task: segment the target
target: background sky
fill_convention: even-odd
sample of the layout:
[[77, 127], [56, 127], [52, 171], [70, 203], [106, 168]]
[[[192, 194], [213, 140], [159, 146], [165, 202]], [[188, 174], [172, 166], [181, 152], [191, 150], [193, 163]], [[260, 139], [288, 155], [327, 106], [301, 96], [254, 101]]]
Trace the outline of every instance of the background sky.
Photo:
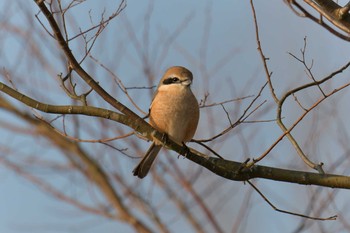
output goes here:
[[[195, 75], [193, 89], [198, 99], [202, 99], [206, 93], [210, 93], [208, 102], [213, 103], [257, 93], [266, 80], [257, 48], [252, 14], [249, 1], [159, 1], [141, 1], [129, 0], [121, 15], [110, 23], [93, 48], [92, 54], [104, 64], [118, 73], [125, 86], [147, 86], [151, 84], [142, 77], [143, 70], [139, 49], [148, 55], [155, 77], [152, 85], [157, 85], [159, 77], [166, 68], [173, 65], [182, 65], [191, 69]], [[339, 39], [309, 20], [298, 17], [280, 0], [255, 1], [262, 45], [273, 75], [276, 92], [280, 96], [288, 89], [309, 81], [301, 64], [291, 57], [288, 52], [299, 55], [307, 36], [307, 54], [309, 61], [313, 60], [315, 76], [320, 79], [346, 63], [350, 53], [348, 42]], [[133, 232], [127, 226], [97, 217], [90, 217], [44, 193], [39, 188], [4, 166], [0, 166], [0, 233], [32, 232]], [[0, 28], [2, 44], [0, 63], [6, 69], [17, 69], [14, 78], [19, 89], [31, 96], [51, 103], [62, 104], [69, 103], [69, 99], [57, 88], [48, 94], [45, 87], [55, 82], [55, 76], [64, 70], [64, 64], [58, 61], [55, 70], [45, 71], [34, 65], [31, 69], [18, 60], [31, 58], [29, 53], [20, 50], [26, 41], [6, 36], [5, 22], [23, 28], [30, 27], [23, 12], [29, 12], [29, 17], [35, 17], [39, 10], [32, 1], [11, 4], [0, 0], [0, 19], [4, 22]], [[317, 115], [309, 116], [293, 133], [313, 161], [333, 161], [348, 151], [347, 146], [340, 147], [336, 134], [341, 121], [345, 133], [349, 128], [347, 124], [349, 91], [345, 90], [340, 96], [327, 100], [317, 111]], [[257, 157], [282, 133], [279, 128], [271, 123], [259, 125], [259, 132], [254, 126], [246, 125], [237, 129], [251, 143], [242, 146], [237, 136], [210, 145], [228, 159], [242, 162], [248, 157]], [[274, 211], [254, 192], [245, 232], [292, 232], [301, 219]], [[256, 183], [268, 197], [282, 208], [303, 213], [310, 200], [310, 196], [317, 188], [260, 180]], [[232, 196], [236, 200], [220, 207], [220, 218], [228, 227], [239, 213], [236, 202], [242, 202], [249, 187], [239, 182], [225, 181], [205, 170], [198, 186], [205, 186], [207, 179], [223, 181], [225, 187], [219, 190]], [[0, 126], [1, 144], [14, 148], [19, 154], [23, 152], [45, 156], [56, 157], [55, 151], [43, 153], [42, 146], [50, 147], [43, 141], [33, 144], [25, 137], [11, 133]], [[284, 141], [275, 149], [272, 159], [265, 159], [262, 164], [300, 170], [311, 171], [300, 160], [288, 141]], [[74, 10], [76, 24], [83, 28], [88, 28], [90, 17], [97, 20], [105, 8], [107, 14], [118, 5], [118, 1], [91, 1]], [[329, 216], [344, 211], [348, 202], [348, 192], [339, 191], [331, 206], [321, 213], [312, 212], [316, 215]], [[106, 72], [97, 68], [93, 62], [87, 61], [84, 65], [109, 93], [117, 94], [118, 89], [105, 78]], [[195, 138], [209, 138], [212, 131], [208, 129], [207, 120], [217, 110], [203, 110], [198, 131]], [[151, 89], [138, 92], [129, 92], [135, 100], [146, 112], [151, 99]], [[270, 107], [255, 119], [274, 119], [275, 107], [269, 92], [265, 91], [262, 96]], [[292, 123], [302, 112], [292, 100], [284, 112], [286, 123]], [[46, 41], [42, 48], [52, 63], [61, 57], [59, 50], [45, 49], [54, 41]], [[312, 229], [335, 229], [339, 222], [329, 221], [321, 223], [311, 223]], [[349, 80], [349, 71], [340, 78], [323, 88], [330, 90]], [[313, 103], [316, 89], [299, 97], [307, 105]], [[125, 173], [130, 172], [137, 162], [128, 158], [120, 158], [125, 166]], [[336, 168], [332, 172], [349, 176], [348, 161]], [[22, 123], [0, 110], [0, 118], [18, 125]], [[245, 101], [227, 106], [231, 113], [245, 107]], [[31, 78], [40, 76], [42, 81], [37, 91], [30, 91], [30, 86], [38, 82]], [[228, 121], [223, 117], [218, 120], [213, 130], [224, 128]], [[81, 50], [82, 46], [77, 40], [71, 43], [73, 52]], [[179, 160], [180, 166], [195, 166], [186, 160]], [[141, 44], [137, 44], [129, 38], [132, 31]], [[120, 97], [123, 103], [135, 110], [125, 97]], [[218, 201], [214, 194], [206, 201], [214, 203]], [[172, 46], [168, 48], [166, 44], [159, 41], [173, 40]], [[325, 188], [320, 190], [326, 197], [331, 191]], [[173, 228], [178, 232], [186, 230], [175, 224]], [[6, 156], [6, 151], [0, 151], [0, 165], [2, 156]], [[148, 187], [149, 181], [145, 181], [140, 188]], [[59, 183], [61, 178], [48, 174]], [[318, 133], [318, 137], [313, 140], [310, 136]], [[0, 76], [0, 81], [6, 82], [5, 76]], [[96, 100], [102, 108], [108, 106]], [[314, 125], [312, 116], [317, 117], [317, 121]], [[143, 143], [141, 147], [147, 148], [148, 143]], [[35, 27], [41, 27], [34, 19]], [[41, 175], [45, 175], [45, 171], [37, 171]], [[86, 13], [91, 8], [91, 17]], [[74, 32], [78, 28], [69, 28]], [[347, 232], [341, 228], [338, 232]], [[230, 84], [234, 82], [234, 90]]]

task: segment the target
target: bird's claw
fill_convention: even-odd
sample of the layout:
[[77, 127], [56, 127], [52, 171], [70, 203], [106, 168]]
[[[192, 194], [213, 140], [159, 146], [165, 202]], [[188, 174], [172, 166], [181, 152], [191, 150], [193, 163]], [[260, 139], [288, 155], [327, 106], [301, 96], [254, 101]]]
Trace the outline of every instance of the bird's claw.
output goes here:
[[183, 156], [186, 157], [190, 154], [190, 150], [184, 142], [182, 142], [183, 148], [183, 150], [181, 154], [185, 155]]

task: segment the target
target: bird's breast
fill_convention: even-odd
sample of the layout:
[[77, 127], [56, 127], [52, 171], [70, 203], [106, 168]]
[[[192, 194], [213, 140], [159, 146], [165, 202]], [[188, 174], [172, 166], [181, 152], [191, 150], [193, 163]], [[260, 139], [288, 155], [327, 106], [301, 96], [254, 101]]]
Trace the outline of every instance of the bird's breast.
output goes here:
[[163, 88], [159, 88], [157, 93], [153, 100], [150, 110], [150, 124], [158, 130], [162, 132], [167, 133], [169, 137], [179, 143], [191, 140], [197, 128], [199, 116], [199, 109], [197, 100], [191, 91], [189, 87], [168, 85]]

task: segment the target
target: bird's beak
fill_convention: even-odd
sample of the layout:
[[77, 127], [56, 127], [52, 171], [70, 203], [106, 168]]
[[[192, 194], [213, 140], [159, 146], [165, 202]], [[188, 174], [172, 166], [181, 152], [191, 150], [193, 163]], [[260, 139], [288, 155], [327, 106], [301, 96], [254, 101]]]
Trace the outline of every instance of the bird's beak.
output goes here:
[[180, 83], [184, 86], [188, 86], [193, 82], [189, 79], [187, 79], [183, 81]]

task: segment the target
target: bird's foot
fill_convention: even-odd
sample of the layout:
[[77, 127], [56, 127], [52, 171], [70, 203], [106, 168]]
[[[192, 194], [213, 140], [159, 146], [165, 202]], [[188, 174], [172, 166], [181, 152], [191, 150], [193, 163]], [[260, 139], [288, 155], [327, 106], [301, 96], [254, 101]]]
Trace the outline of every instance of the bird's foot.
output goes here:
[[187, 145], [183, 142], [182, 141], [183, 148], [181, 154], [185, 157], [186, 157], [190, 154], [190, 150], [188, 146], [187, 148]]
[[163, 133], [162, 136], [161, 141], [163, 144], [164, 145], [168, 143], [169, 139], [168, 135], [165, 133]]

